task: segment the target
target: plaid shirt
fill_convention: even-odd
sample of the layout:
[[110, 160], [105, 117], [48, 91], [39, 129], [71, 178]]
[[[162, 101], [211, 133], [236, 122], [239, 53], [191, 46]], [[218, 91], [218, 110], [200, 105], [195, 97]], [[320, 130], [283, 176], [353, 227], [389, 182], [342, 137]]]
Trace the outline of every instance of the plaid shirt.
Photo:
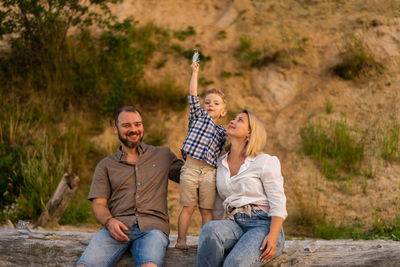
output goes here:
[[217, 126], [207, 112], [200, 107], [200, 103], [199, 96], [195, 96], [189, 95], [188, 97], [190, 110], [189, 119], [189, 130], [181, 148], [182, 155], [185, 160], [187, 155], [199, 160], [203, 160], [210, 165], [217, 168], [217, 160], [225, 144], [225, 130], [222, 125]]

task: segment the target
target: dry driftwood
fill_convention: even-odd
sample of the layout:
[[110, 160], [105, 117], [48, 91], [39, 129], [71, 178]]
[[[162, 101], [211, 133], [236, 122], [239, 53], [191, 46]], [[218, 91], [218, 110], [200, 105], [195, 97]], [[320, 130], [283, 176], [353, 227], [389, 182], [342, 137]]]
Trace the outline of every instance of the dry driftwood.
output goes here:
[[[307, 240], [303, 241], [295, 240], [286, 242], [283, 254], [264, 266], [400, 266], [400, 242], [387, 240], [314, 240]], [[93, 235], [93, 233], [44, 231], [23, 229], [8, 229], [2, 228], [0, 232], [0, 266], [74, 266]], [[176, 236], [171, 236], [171, 242], [165, 261], [165, 266], [195, 266], [196, 258], [196, 249], [190, 249], [186, 251], [177, 250], [173, 247], [176, 241]], [[128, 251], [116, 266], [135, 266]], [[197, 238], [193, 237], [189, 242], [193, 244], [197, 242]]]
[[62, 178], [56, 190], [50, 199], [35, 225], [35, 227], [49, 227], [58, 225], [58, 222], [73, 196], [78, 188], [79, 181], [79, 177], [73, 174], [65, 173]]

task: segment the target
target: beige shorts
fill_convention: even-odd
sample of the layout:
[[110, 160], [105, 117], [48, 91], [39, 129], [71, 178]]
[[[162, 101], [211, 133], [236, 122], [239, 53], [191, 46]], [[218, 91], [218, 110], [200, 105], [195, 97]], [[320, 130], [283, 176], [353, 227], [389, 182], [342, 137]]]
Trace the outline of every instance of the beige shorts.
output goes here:
[[213, 167], [206, 164], [204, 165], [199, 165], [195, 163], [186, 161], [184, 166], [181, 168], [180, 181], [180, 205], [185, 206], [199, 206], [199, 208], [208, 209], [213, 209], [215, 199], [216, 195], [216, 169]]

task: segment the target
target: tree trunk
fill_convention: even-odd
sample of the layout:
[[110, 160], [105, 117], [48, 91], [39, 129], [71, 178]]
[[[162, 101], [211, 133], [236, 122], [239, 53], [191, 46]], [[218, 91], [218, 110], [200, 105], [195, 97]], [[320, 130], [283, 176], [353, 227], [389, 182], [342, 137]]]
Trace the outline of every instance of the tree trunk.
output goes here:
[[55, 192], [50, 199], [45, 208], [42, 212], [39, 218], [34, 227], [48, 227], [57, 226], [58, 222], [76, 191], [78, 188], [79, 181], [79, 177], [74, 174], [65, 173], [60, 182]]
[[[283, 254], [265, 265], [263, 267], [274, 266], [330, 266], [334, 267], [339, 266], [343, 267], [358, 266], [400, 266], [400, 242], [387, 240], [290, 240], [285, 243]], [[24, 229], [0, 229], [0, 266], [11, 266], [15, 267], [24, 266], [74, 266], [82, 254], [93, 235], [92, 233], [57, 231], [44, 231]], [[171, 242], [163, 266], [188, 267], [196, 266], [196, 254], [197, 250], [192, 248], [187, 251], [178, 250], [174, 248], [178, 236], [170, 235]], [[128, 248], [121, 259], [115, 266], [122, 267], [135, 266]], [[189, 244], [196, 244], [199, 237], [188, 237]]]

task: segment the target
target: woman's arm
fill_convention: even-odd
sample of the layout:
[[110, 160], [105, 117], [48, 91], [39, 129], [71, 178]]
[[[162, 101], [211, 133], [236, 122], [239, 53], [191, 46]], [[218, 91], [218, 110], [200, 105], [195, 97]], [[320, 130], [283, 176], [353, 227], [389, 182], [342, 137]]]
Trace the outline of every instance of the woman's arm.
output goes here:
[[276, 252], [277, 246], [277, 242], [279, 234], [280, 231], [284, 220], [282, 217], [274, 216], [271, 219], [270, 231], [269, 234], [265, 237], [263, 242], [260, 248], [260, 250], [264, 250], [260, 257], [260, 260], [264, 262], [270, 259], [272, 259]]

